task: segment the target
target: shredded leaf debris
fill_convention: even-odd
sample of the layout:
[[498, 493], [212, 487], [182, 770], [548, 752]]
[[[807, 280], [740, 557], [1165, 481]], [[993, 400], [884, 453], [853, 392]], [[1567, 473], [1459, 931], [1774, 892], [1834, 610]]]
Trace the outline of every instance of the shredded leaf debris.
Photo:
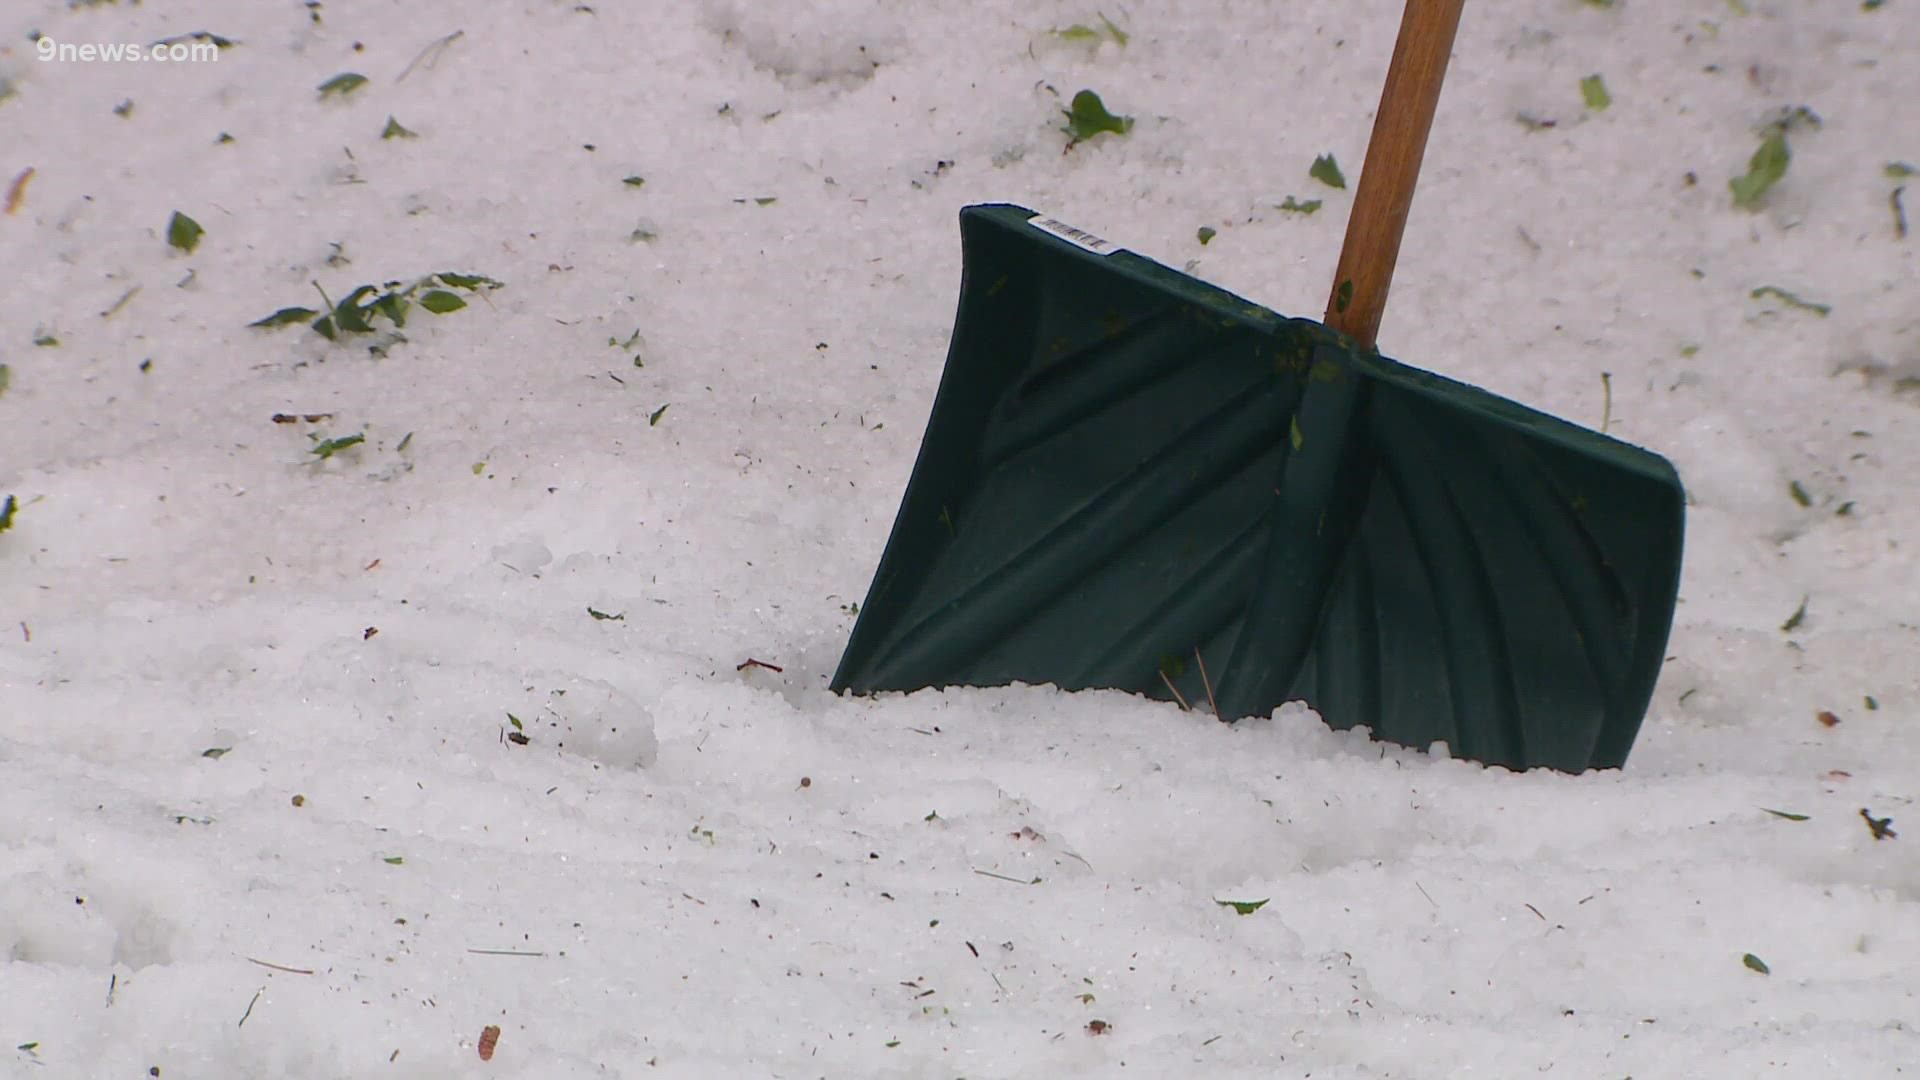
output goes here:
[[331, 97], [343, 97], [350, 94], [368, 82], [367, 77], [356, 72], [345, 72], [329, 78], [317, 87], [318, 96], [323, 99]]
[[361, 432], [348, 436], [319, 440], [310, 448], [310, 452], [319, 460], [324, 461], [342, 451], [365, 442], [365, 433]]
[[1346, 182], [1334, 156], [1329, 153], [1315, 158], [1308, 171], [1310, 177], [1336, 189], [1345, 189]]
[[1766, 192], [1784, 177], [1792, 157], [1783, 131], [1776, 131], [1766, 137], [1750, 159], [1746, 174], [1729, 180], [1734, 205], [1740, 209], [1756, 210]]
[[1601, 75], [1597, 73], [1580, 79], [1580, 88], [1584, 102], [1588, 108], [1597, 111], [1605, 110], [1611, 104], [1612, 99]]
[[1807, 614], [1809, 597], [1803, 597], [1798, 607], [1786, 621], [1779, 628], [1784, 632], [1792, 632], [1803, 624]]
[[1788, 307], [1809, 312], [1823, 318], [1828, 316], [1832, 309], [1830, 305], [1806, 300], [1788, 291], [1772, 285], [1764, 285], [1751, 290], [1750, 298], [1755, 299], [1776, 298]]
[[1062, 111], [1067, 121], [1063, 129], [1070, 137], [1069, 148], [1103, 133], [1125, 136], [1135, 123], [1133, 117], [1117, 115], [1110, 112], [1098, 94], [1090, 89], [1082, 89], [1073, 96], [1070, 109]]
[[193, 219], [178, 211], [174, 211], [168, 222], [167, 231], [167, 239], [170, 246], [187, 253], [193, 253], [205, 232], [202, 226]]

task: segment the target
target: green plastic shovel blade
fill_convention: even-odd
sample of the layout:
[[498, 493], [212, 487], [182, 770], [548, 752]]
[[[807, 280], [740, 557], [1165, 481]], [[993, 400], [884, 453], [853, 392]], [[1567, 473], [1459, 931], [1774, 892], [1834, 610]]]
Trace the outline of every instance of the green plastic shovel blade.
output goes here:
[[1315, 321], [1288, 318], [1017, 206], [983, 205], [962, 210], [963, 284], [947, 365], [904, 501], [832, 686], [857, 693], [954, 685], [1054, 684], [1065, 689], [1104, 687], [1216, 706], [1223, 720], [1266, 715], [1285, 701], [1304, 700], [1333, 725], [1419, 748], [1444, 739], [1453, 754], [1507, 767], [1575, 770], [1624, 764], [1661, 667], [1678, 587], [1685, 499], [1676, 472], [1661, 456], [1366, 351]]

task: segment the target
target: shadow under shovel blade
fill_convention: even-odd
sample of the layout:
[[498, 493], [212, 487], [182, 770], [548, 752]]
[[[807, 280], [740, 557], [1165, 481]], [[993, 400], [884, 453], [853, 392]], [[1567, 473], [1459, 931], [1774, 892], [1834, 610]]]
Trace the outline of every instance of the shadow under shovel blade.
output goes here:
[[1680, 567], [1684, 503], [1678, 477], [1664, 458], [1472, 388], [1365, 352], [1316, 321], [1286, 318], [1164, 266], [1083, 235], [1068, 240], [1034, 225], [1029, 209], [991, 204], [962, 210], [963, 284], [947, 365], [899, 516], [831, 686], [856, 693], [953, 685], [1056, 684], [1207, 701], [1198, 652], [1224, 719], [1265, 715], [1284, 702], [1303, 699], [1335, 727], [1368, 726], [1376, 737], [1420, 748], [1443, 739], [1455, 755], [1514, 768], [1544, 766], [1570, 771], [1623, 765], [1652, 693], [1672, 617]]

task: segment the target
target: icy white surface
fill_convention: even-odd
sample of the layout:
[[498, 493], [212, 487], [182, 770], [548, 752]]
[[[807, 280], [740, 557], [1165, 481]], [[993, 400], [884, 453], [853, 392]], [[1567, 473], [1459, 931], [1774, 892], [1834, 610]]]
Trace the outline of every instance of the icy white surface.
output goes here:
[[[1049, 29], [1098, 22], [1098, 4], [982, 2], [73, 3], [23, 0], [0, 11], [0, 186], [33, 169], [0, 225], [0, 487], [19, 507], [0, 543], [0, 1075], [31, 1077], [235, 1077], [1902, 1076], [1920, 1063], [1919, 569], [1920, 278], [1886, 164], [1920, 161], [1920, 4], [1527, 0], [1469, 5], [1381, 341], [1390, 354], [1573, 419], [1610, 430], [1673, 457], [1693, 493], [1682, 603], [1655, 706], [1624, 772], [1515, 775], [1333, 732], [1298, 707], [1232, 727], [1123, 695], [1022, 688], [841, 700], [823, 690], [886, 537], [940, 373], [958, 275], [955, 211], [975, 200], [1030, 204], [1288, 313], [1318, 314], [1351, 198], [1305, 175], [1322, 152], [1356, 176], [1399, 10], [1392, 2], [1198, 0], [1105, 8], [1129, 41], [1062, 41]], [[419, 311], [385, 348], [245, 325], [280, 308], [439, 271], [487, 274], [506, 285], [443, 317]], [[238, 43], [202, 64], [40, 62], [39, 43], [143, 43], [203, 29]], [[1751, 213], [1729, 199], [1770, 115], [1804, 104], [1788, 174]], [[1065, 151], [1059, 107], [1085, 86], [1137, 125]], [[166, 243], [175, 210], [206, 229], [191, 255]], [[1832, 307], [1825, 317], [1752, 292], [1765, 285]], [[1599, 73], [1613, 105], [1586, 110], [1578, 80]], [[325, 101], [315, 87], [348, 70], [369, 82]], [[1326, 203], [1311, 217], [1276, 210], [1287, 195]], [[316, 438], [366, 437], [322, 461]], [[1862, 807], [1901, 834], [1876, 841]]]

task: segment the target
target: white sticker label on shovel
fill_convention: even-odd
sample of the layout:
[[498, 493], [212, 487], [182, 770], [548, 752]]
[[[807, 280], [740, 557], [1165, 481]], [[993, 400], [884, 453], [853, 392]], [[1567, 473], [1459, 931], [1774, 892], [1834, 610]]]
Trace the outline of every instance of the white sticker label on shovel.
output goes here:
[[1065, 223], [1044, 214], [1037, 214], [1029, 219], [1029, 224], [1039, 229], [1095, 254], [1108, 255], [1120, 249], [1110, 242], [1096, 235]]

